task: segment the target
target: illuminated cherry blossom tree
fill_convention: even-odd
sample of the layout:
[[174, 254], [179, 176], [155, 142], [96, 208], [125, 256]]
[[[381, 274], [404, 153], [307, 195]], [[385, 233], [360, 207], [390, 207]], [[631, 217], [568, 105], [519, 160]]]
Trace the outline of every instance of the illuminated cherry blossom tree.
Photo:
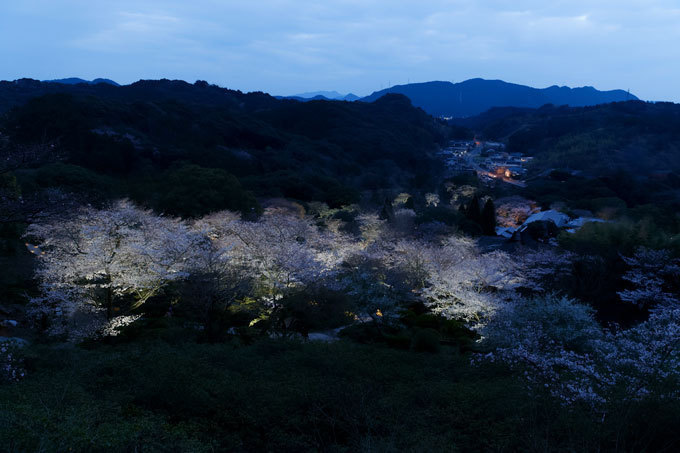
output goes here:
[[516, 253], [514, 258], [518, 267], [518, 271], [522, 277], [522, 287], [537, 293], [542, 293], [549, 292], [554, 289], [567, 278], [572, 274], [572, 262], [575, 258], [574, 254], [553, 247], [537, 249]]
[[428, 268], [427, 284], [421, 292], [428, 306], [435, 312], [451, 318], [464, 319], [478, 323], [495, 311], [499, 299], [512, 293], [523, 282], [516, 263], [504, 252], [495, 252], [480, 254], [472, 240], [461, 237], [451, 237], [441, 245], [422, 246], [427, 255], [424, 260]]
[[168, 282], [185, 276], [186, 261], [197, 240], [197, 235], [179, 220], [155, 215], [149, 211], [138, 208], [128, 201], [121, 201], [106, 209], [82, 208], [67, 218], [29, 226], [27, 238], [37, 241], [40, 264], [35, 274], [41, 283], [42, 295], [32, 299], [31, 304], [36, 312], [51, 315], [54, 333], [66, 333], [70, 330], [81, 330], [75, 336], [87, 336], [106, 328], [105, 324], [113, 321], [121, 308], [137, 308], [161, 290]]
[[482, 344], [489, 351], [475, 360], [501, 361], [519, 370], [535, 389], [544, 389], [567, 404], [584, 403], [601, 410], [611, 401], [640, 400], [650, 396], [678, 399], [680, 392], [680, 309], [654, 311], [648, 320], [631, 328], [612, 331], [603, 329], [595, 320], [593, 311], [587, 306], [565, 298], [548, 295], [531, 299], [519, 299], [501, 305], [489, 322], [481, 328]]
[[629, 283], [632, 288], [617, 292], [622, 301], [633, 304], [641, 308], [680, 308], [680, 260], [672, 258], [670, 252], [663, 250], [654, 250], [641, 248], [631, 257], [621, 256], [625, 263], [629, 266], [629, 270], [623, 275], [623, 279]]
[[325, 263], [322, 257], [324, 238], [309, 220], [292, 215], [279, 210], [268, 209], [259, 220], [254, 222], [241, 220], [232, 213], [217, 213], [203, 219], [201, 223], [211, 228], [212, 233], [224, 244], [231, 248], [230, 255], [233, 261], [238, 263], [252, 275], [262, 296], [268, 299], [279, 299], [287, 290], [311, 284], [319, 280], [333, 263]]
[[[286, 297], [305, 291], [312, 292], [316, 289], [324, 287], [338, 290], [338, 271], [341, 265], [356, 247], [356, 241], [334, 229], [321, 230], [307, 218], [282, 209], [267, 209], [258, 221], [243, 220], [233, 213], [227, 212], [215, 213], [200, 220], [195, 226], [203, 230], [219, 250], [224, 250], [227, 265], [219, 274], [227, 276], [226, 282], [248, 281], [249, 295], [258, 302], [259, 315], [253, 322], [261, 320], [278, 320], [280, 313], [285, 312]], [[285, 322], [279, 330], [286, 331]]]

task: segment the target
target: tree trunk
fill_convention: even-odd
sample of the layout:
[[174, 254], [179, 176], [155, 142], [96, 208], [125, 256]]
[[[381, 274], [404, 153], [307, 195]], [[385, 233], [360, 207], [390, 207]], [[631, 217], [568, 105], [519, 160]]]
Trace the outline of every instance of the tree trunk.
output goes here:
[[112, 289], [109, 287], [107, 287], [106, 294], [106, 304], [107, 316], [107, 320], [111, 320], [113, 315], [112, 296]]

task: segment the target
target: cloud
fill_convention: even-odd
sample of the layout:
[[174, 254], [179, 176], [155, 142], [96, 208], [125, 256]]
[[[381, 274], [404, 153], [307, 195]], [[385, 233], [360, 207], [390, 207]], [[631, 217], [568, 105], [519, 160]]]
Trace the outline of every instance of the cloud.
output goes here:
[[170, 45], [175, 44], [180, 41], [182, 22], [180, 18], [168, 15], [149, 14], [130, 12], [119, 12], [111, 25], [95, 32], [71, 41], [72, 45], [86, 49], [104, 52], [118, 51], [129, 52], [136, 46], [159, 45], [157, 44]]
[[0, 19], [0, 29], [5, 38], [0, 50], [13, 63], [0, 70], [0, 77], [61, 72], [65, 74], [109, 76], [126, 83], [142, 77], [163, 76], [190, 79], [199, 78], [245, 90], [263, 90], [284, 94], [321, 89], [368, 93], [390, 83], [432, 80], [459, 80], [480, 76], [539, 86], [555, 84], [593, 85], [603, 89], [628, 88], [644, 98], [680, 100], [680, 90], [673, 81], [680, 69], [679, 28], [680, 11], [675, 0], [485, 0], [327, 0], [321, 1], [299, 0], [120, 0], [112, 3], [78, 0], [26, 0], [9, 4]]

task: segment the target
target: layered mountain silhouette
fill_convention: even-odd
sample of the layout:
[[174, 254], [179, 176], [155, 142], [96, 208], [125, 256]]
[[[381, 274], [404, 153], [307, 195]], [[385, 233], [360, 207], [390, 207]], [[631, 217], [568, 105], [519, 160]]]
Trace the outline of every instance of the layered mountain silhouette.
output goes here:
[[315, 92], [310, 92], [298, 94], [290, 96], [277, 96], [277, 98], [282, 99], [292, 99], [304, 102], [314, 100], [328, 100], [351, 101], [355, 101], [361, 99], [360, 97], [352, 93], [347, 94], [343, 94], [336, 91], [317, 91]]
[[361, 100], [367, 102], [371, 102], [389, 93], [397, 93], [408, 97], [414, 105], [435, 116], [462, 118], [477, 115], [494, 107], [514, 107], [537, 108], [547, 104], [576, 106], [588, 106], [628, 100], [639, 100], [636, 96], [622, 90], [600, 91], [590, 86], [575, 88], [553, 86], [541, 89], [510, 83], [499, 80], [488, 80], [476, 78], [458, 83], [439, 81], [394, 86], [387, 89], [375, 92]]
[[204, 81], [197, 81], [193, 84], [178, 80], [140, 80], [132, 84], [119, 86], [106, 83], [73, 83], [43, 82], [32, 79], [19, 79], [12, 81], [0, 81], [0, 113], [6, 111], [15, 106], [23, 104], [33, 98], [49, 94], [67, 94], [79, 96], [93, 96], [109, 99], [115, 99], [127, 102], [132, 100], [153, 101], [173, 100], [189, 104], [240, 108], [241, 103], [249, 109], [267, 108], [276, 103], [276, 99], [264, 93], [257, 92], [247, 95], [239, 91], [231, 90], [208, 84]]
[[69, 85], [86, 84], [90, 85], [94, 85], [102, 83], [117, 86], [120, 84], [112, 80], [104, 78], [99, 78], [89, 81], [84, 79], [72, 77], [73, 78], [67, 78], [50, 80], [46, 80], [43, 82], [50, 83], [56, 83]]
[[[538, 108], [547, 104], [581, 107], [639, 99], [624, 90], [600, 91], [590, 86], [577, 88], [553, 86], [541, 89], [495, 80], [486, 80], [477, 78], [458, 83], [437, 81], [394, 86], [362, 98], [352, 94], [343, 94], [336, 91], [323, 91], [304, 93], [293, 96], [278, 96], [274, 98], [302, 101], [357, 101], [372, 102], [388, 94], [400, 94], [408, 98], [413, 105], [434, 116], [460, 118], [472, 117], [497, 107]], [[0, 81], [0, 112], [33, 96], [75, 89], [79, 93], [92, 92], [98, 86], [97, 95], [119, 86], [115, 81], [101, 78], [90, 81], [78, 78], [69, 78], [41, 82], [30, 79], [22, 79], [11, 82]], [[123, 90], [110, 91], [110, 97], [127, 96], [143, 93], [154, 85], [154, 93], [163, 92], [170, 97], [181, 97], [190, 102], [205, 102], [219, 104], [224, 101], [223, 90], [216, 86], [200, 81], [195, 83], [206, 88], [197, 94], [195, 90], [186, 91], [189, 84], [179, 81], [141, 81], [125, 86]], [[264, 101], [267, 96], [260, 92], [259, 100]], [[191, 99], [197, 95], [200, 99]], [[202, 99], [206, 96], [215, 98]]]
[[298, 97], [307, 99], [316, 97], [321, 96], [331, 100], [341, 99], [346, 96], [336, 91], [316, 91], [314, 92], [309, 92], [293, 95], [293, 97]]

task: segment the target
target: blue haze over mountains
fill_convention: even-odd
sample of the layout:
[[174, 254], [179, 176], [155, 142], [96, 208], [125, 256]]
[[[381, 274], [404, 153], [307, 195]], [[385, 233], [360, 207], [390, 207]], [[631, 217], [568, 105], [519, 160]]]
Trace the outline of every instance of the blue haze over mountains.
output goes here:
[[346, 94], [342, 94], [336, 91], [316, 91], [314, 92], [310, 92], [298, 94], [291, 96], [284, 97], [282, 98], [295, 99], [302, 101], [317, 100], [329, 100], [350, 101], [354, 101], [362, 98], [352, 93]]
[[438, 81], [400, 85], [376, 92], [360, 100], [370, 102], [390, 93], [396, 93], [404, 95], [410, 99], [414, 106], [418, 107], [435, 116], [463, 118], [477, 115], [494, 107], [514, 107], [537, 108], [547, 104], [566, 105], [577, 107], [588, 106], [628, 100], [638, 100], [637, 97], [623, 90], [600, 91], [590, 86], [575, 88], [553, 86], [541, 89], [510, 83], [499, 80], [486, 80], [478, 78], [458, 83]]
[[[368, 96], [362, 98], [351, 93], [343, 94], [337, 91], [318, 91], [303, 93], [291, 96], [275, 96], [279, 98], [292, 99], [304, 102], [323, 100], [372, 102], [389, 93], [401, 94], [409, 98], [413, 105], [434, 116], [462, 118], [478, 115], [494, 107], [506, 107], [537, 108], [547, 104], [564, 105], [579, 107], [638, 99], [635, 95], [623, 90], [600, 91], [590, 86], [574, 88], [555, 86], [541, 89], [497, 80], [488, 80], [477, 78], [457, 83], [437, 81], [399, 85], [375, 92]], [[78, 78], [69, 78], [45, 81], [68, 85], [84, 84], [93, 85], [101, 83], [118, 86], [116, 82], [108, 79], [100, 78], [90, 81]]]
[[104, 78], [98, 78], [90, 81], [83, 79], [75, 77], [70, 77], [72, 78], [67, 78], [51, 80], [42, 81], [48, 83], [56, 83], [68, 85], [75, 85], [79, 84], [96, 85], [102, 83], [111, 85], [116, 86], [120, 86], [119, 84], [112, 80]]

